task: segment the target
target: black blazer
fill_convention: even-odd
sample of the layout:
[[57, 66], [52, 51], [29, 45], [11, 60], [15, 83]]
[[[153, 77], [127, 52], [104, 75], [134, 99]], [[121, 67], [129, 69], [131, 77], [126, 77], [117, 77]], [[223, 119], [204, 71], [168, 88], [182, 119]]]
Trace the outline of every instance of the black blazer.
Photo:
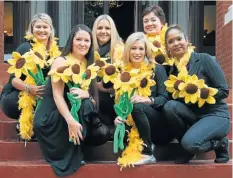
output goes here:
[[[196, 74], [199, 79], [204, 79], [206, 84], [210, 87], [212, 87], [218, 89], [218, 93], [213, 97], [216, 99], [216, 104], [211, 104], [205, 103], [200, 109], [197, 104], [188, 104], [188, 107], [191, 108], [194, 113], [200, 118], [209, 115], [215, 115], [217, 116], [230, 118], [228, 107], [224, 99], [228, 97], [229, 93], [229, 91], [227, 83], [224, 74], [219, 65], [217, 62], [215, 57], [205, 53], [197, 53], [193, 52], [191, 55], [190, 60], [187, 66], [188, 74], [192, 75]], [[170, 68], [170, 72], [168, 73], [172, 74], [177, 75], [177, 68], [174, 66]]]
[[159, 110], [161, 110], [168, 100], [168, 91], [167, 93], [166, 88], [164, 84], [164, 83], [167, 79], [168, 78], [164, 66], [160, 65], [161, 64], [156, 64], [156, 66], [154, 70], [154, 81], [156, 82], [155, 86], [152, 86], [151, 89], [152, 92], [150, 96], [154, 98], [154, 102], [151, 106], [156, 109]]

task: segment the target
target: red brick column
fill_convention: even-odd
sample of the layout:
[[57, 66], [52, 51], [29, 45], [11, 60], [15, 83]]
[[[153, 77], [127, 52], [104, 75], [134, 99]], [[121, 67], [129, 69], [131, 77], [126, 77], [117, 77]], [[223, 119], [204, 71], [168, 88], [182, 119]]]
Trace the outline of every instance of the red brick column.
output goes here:
[[232, 21], [224, 25], [224, 19], [225, 15], [228, 11], [228, 8], [231, 4], [232, 6], [232, 1], [217, 1], [216, 4], [216, 56], [224, 72], [228, 82], [229, 88], [232, 88]]
[[4, 1], [0, 1], [0, 63], [4, 63]]

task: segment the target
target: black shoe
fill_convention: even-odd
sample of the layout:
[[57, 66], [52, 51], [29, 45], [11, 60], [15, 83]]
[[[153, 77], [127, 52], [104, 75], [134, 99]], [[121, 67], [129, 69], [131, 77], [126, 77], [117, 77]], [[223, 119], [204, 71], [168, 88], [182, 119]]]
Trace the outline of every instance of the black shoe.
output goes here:
[[214, 162], [217, 163], [227, 163], [229, 160], [229, 140], [225, 137], [220, 141], [219, 141], [215, 147], [216, 160], [215, 158]]
[[185, 164], [189, 162], [189, 161], [195, 157], [195, 154], [192, 154], [187, 152], [183, 152], [181, 156], [176, 159], [175, 162], [177, 164]]

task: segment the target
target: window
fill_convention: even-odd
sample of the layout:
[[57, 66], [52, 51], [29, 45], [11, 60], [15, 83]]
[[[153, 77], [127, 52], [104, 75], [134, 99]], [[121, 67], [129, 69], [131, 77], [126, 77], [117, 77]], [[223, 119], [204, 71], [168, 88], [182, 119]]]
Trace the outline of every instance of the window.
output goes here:
[[4, 2], [4, 53], [9, 53], [13, 47], [14, 43], [14, 37], [13, 28], [14, 30], [13, 21], [13, 4], [15, 3], [11, 2]]

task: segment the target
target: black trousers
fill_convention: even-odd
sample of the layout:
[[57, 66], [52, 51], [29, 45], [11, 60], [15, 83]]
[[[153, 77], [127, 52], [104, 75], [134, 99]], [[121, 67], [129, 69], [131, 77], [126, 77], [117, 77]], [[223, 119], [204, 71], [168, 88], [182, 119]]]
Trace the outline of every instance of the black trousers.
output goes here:
[[207, 151], [212, 150], [213, 144], [213, 140], [220, 140], [226, 136], [229, 132], [230, 126], [230, 122], [229, 118], [226, 118], [213, 115], [206, 116], [200, 119], [196, 117], [195, 113], [183, 103], [177, 101], [171, 100], [164, 105], [164, 110], [169, 128], [175, 138], [177, 138], [181, 143], [184, 149], [189, 152], [194, 154], [198, 152], [203, 152]]
[[18, 108], [18, 104], [19, 98], [18, 96], [20, 91], [16, 90], [17, 91], [14, 91], [10, 93], [5, 94], [1, 96], [0, 105], [1, 108], [3, 112], [7, 117], [18, 120], [19, 119], [20, 111]]
[[172, 137], [167, 128], [165, 117], [162, 112], [159, 111], [151, 107], [150, 105], [142, 103], [137, 103], [139, 104], [134, 104], [133, 113], [132, 111], [132, 116], [138, 130], [140, 136], [143, 141], [143, 142], [148, 146], [144, 147], [143, 154], [151, 155], [152, 153], [152, 143], [157, 144], [165, 144], [171, 141]]

